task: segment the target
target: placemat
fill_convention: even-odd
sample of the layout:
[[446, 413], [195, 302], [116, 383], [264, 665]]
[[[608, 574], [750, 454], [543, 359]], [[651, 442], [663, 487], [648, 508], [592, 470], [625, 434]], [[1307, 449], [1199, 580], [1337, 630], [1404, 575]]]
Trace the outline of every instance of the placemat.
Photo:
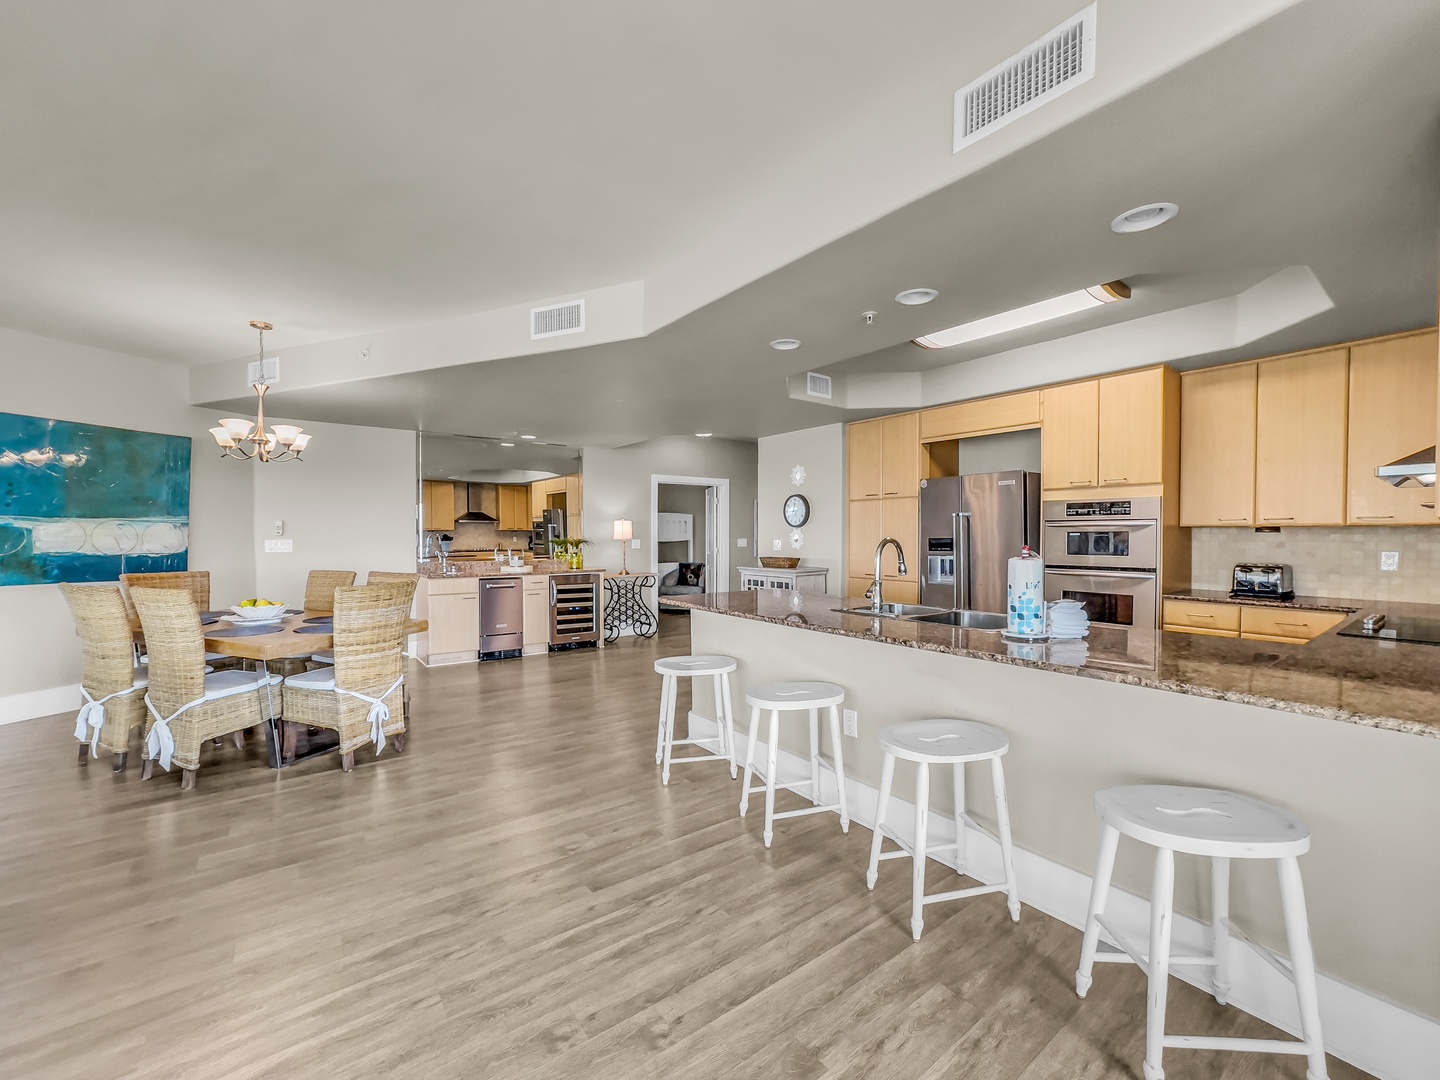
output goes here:
[[333, 626], [328, 625], [304, 625], [293, 628], [293, 632], [301, 634], [333, 634]]
[[218, 638], [252, 636], [274, 634], [283, 628], [274, 623], [263, 626], [255, 626], [233, 625], [226, 629], [217, 630], [206, 633], [205, 637]]
[[313, 617], [302, 620], [307, 624], [333, 624], [333, 616], [321, 616], [317, 617]]

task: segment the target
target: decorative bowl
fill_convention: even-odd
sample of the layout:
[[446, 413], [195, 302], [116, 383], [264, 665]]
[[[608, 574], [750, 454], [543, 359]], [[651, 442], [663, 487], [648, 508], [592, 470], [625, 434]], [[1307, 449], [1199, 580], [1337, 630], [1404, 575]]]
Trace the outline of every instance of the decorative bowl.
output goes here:
[[759, 559], [762, 568], [779, 569], [796, 569], [799, 565], [801, 560], [797, 557], [780, 557], [766, 556]]
[[241, 621], [272, 621], [283, 616], [286, 607], [284, 603], [278, 603], [245, 607], [237, 605], [230, 609]]

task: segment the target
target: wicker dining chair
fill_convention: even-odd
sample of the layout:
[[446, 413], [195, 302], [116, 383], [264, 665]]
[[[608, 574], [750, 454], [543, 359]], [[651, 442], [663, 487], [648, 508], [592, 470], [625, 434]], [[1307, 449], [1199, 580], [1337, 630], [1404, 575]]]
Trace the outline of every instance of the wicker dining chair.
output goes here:
[[114, 754], [113, 771], [121, 772], [126, 768], [130, 730], [142, 724], [145, 715], [144, 696], [149, 674], [135, 663], [133, 631], [121, 590], [117, 585], [61, 583], [59, 587], [71, 611], [83, 649], [81, 690], [84, 700], [77, 718], [75, 734], [80, 743], [78, 764], [85, 766], [100, 746]]
[[321, 727], [339, 732], [343, 771], [350, 772], [354, 766], [354, 751], [367, 741], [374, 744], [378, 756], [388, 739], [393, 738], [397, 752], [403, 750], [406, 727], [404, 634], [413, 590], [406, 581], [337, 589], [334, 614], [335, 664], [298, 674], [285, 679], [285, 756], [293, 756], [297, 726]]
[[[366, 585], [399, 583], [408, 586], [408, 602], [413, 605], [413, 596], [418, 585], [419, 575], [414, 573], [370, 571], [367, 576]], [[334, 665], [334, 648], [314, 652], [310, 658], [315, 664]]]
[[183, 770], [181, 789], [195, 788], [201, 747], [206, 740], [232, 734], [237, 748], [244, 748], [244, 729], [266, 721], [282, 693], [279, 676], [240, 670], [206, 673], [203, 636], [197, 607], [188, 591], [139, 587], [131, 593], [142, 626], [150, 657], [148, 690], [145, 696], [147, 717], [142, 778], [149, 779], [156, 759], [167, 772], [173, 762]]
[[199, 612], [210, 610], [211, 583], [209, 571], [183, 571], [160, 573], [130, 573], [119, 575], [126, 594], [126, 604], [133, 624], [136, 620], [134, 609], [128, 598], [129, 590], [137, 587], [185, 589], [189, 591]]
[[320, 570], [311, 570], [307, 578], [303, 607], [308, 612], [330, 612], [334, 610], [334, 595], [337, 588], [353, 586], [356, 576], [354, 571]]

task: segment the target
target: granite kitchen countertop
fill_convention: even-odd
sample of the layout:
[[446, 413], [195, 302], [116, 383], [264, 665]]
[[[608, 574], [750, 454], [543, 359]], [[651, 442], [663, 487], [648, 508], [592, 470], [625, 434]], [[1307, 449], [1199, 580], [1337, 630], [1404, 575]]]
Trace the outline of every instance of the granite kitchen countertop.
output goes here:
[[[1428, 605], [1391, 605], [1378, 601], [1297, 595], [1290, 600], [1259, 598], [1232, 598], [1227, 590], [1194, 589], [1187, 591], [1165, 593], [1162, 599], [1207, 603], [1322, 611], [1341, 613], [1352, 613], [1362, 611], [1387, 610], [1392, 606], [1410, 608], [1432, 607]], [[1431, 609], [1440, 614], [1440, 605]]]
[[[602, 568], [586, 567], [579, 571], [571, 569], [567, 563], [559, 560], [539, 559], [527, 563], [524, 570], [491, 559], [451, 559], [450, 566], [456, 571], [448, 577], [476, 577], [549, 575], [577, 573], [592, 573], [604, 575], [607, 571]], [[436, 560], [417, 562], [417, 572], [421, 577], [445, 580], [440, 561]]]
[[[836, 608], [865, 606], [869, 601], [766, 590], [666, 598], [667, 605], [712, 612], [843, 636], [1223, 700], [1430, 737], [1440, 737], [1440, 647], [1340, 637], [1334, 628], [1302, 646], [1160, 631], [1091, 626], [1089, 638], [1040, 645], [1007, 643], [998, 632], [960, 629], [944, 625], [839, 613]], [[1324, 599], [1325, 610], [1384, 611], [1397, 615], [1440, 617], [1440, 606]], [[1185, 594], [1184, 599], [1205, 599], [1202, 595]]]

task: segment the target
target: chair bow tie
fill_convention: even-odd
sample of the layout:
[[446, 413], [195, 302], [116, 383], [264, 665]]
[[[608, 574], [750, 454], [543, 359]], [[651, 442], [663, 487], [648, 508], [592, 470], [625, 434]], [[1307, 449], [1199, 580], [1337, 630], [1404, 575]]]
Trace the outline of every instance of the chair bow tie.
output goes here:
[[98, 756], [98, 741], [106, 720], [105, 703], [115, 698], [133, 693], [142, 687], [132, 686], [97, 700], [82, 685], [80, 689], [84, 700], [78, 714], [74, 733], [76, 740], [90, 743], [91, 758]]
[[366, 718], [371, 728], [371, 741], [375, 745], [377, 756], [381, 753], [386, 742], [384, 726], [391, 718], [392, 713], [385, 700], [404, 683], [403, 673], [390, 687], [377, 697], [373, 697], [354, 691], [337, 688], [336, 693], [343, 695], [353, 697], [371, 704]]
[[156, 720], [146, 739], [146, 756], [153, 760], [157, 760], [165, 771], [169, 772], [176, 745], [174, 736], [170, 729], [171, 722], [193, 707], [201, 704], [210, 699], [203, 697], [187, 703], [168, 717], [161, 717], [147, 692], [145, 699], [146, 708]]

